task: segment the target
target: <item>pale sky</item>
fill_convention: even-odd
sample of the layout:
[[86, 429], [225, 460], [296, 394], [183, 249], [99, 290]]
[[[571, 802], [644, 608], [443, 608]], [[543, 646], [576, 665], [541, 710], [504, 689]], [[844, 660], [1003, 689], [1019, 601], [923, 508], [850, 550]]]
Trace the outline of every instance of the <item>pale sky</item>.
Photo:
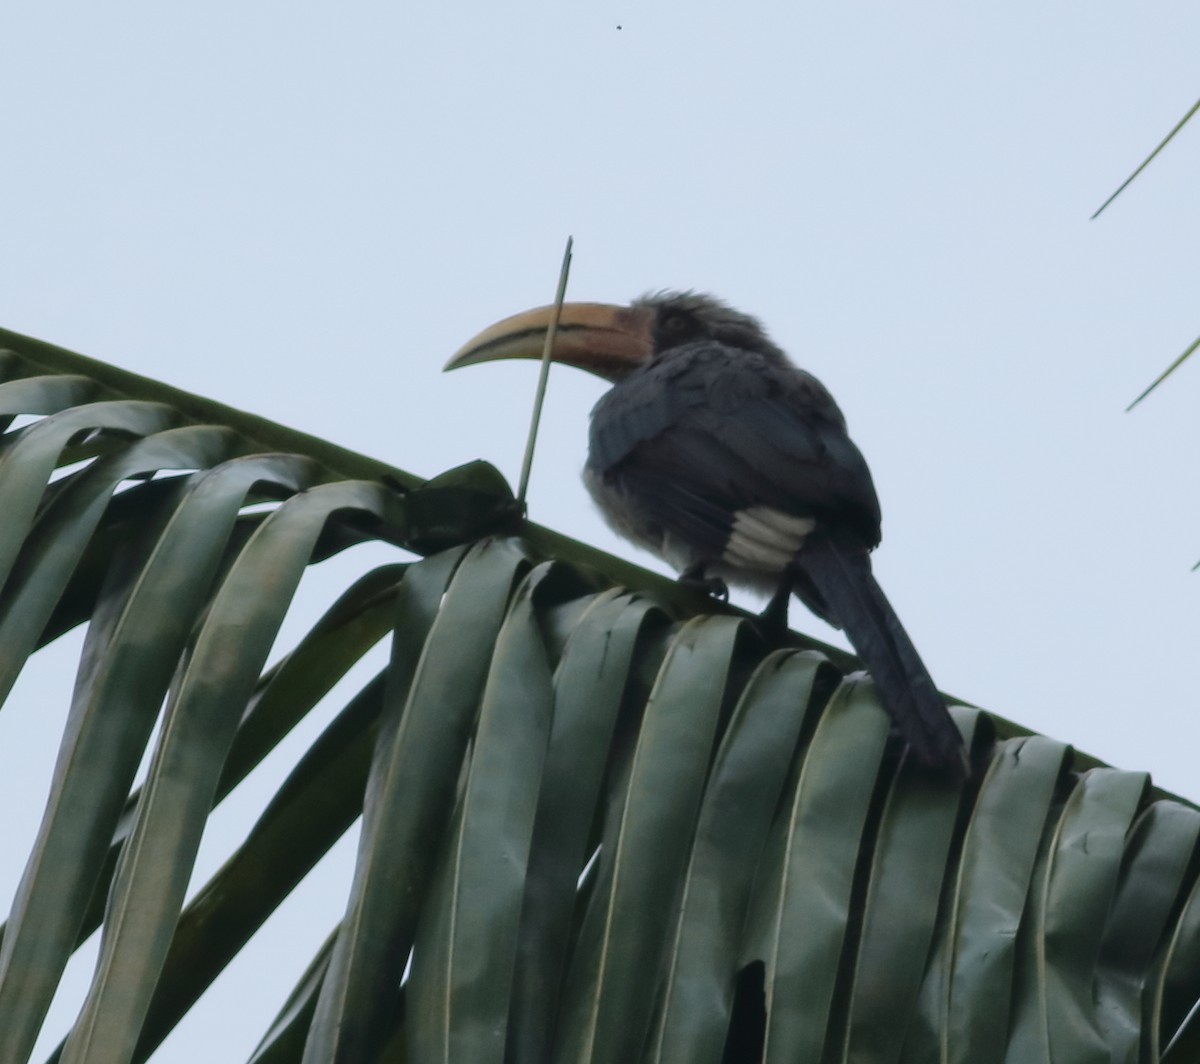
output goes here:
[[[295, 3], [89, 4], [9, 2], [1, 12], [0, 324], [263, 415], [426, 475], [483, 456], [516, 481], [536, 366], [509, 363], [440, 375], [447, 355], [493, 319], [551, 300], [565, 236], [577, 241], [569, 298], [617, 302], [663, 286], [708, 290], [761, 317], [778, 343], [833, 390], [874, 473], [885, 516], [876, 572], [941, 688], [1200, 800], [1195, 669], [1200, 593], [1200, 496], [1193, 470], [1200, 445], [1200, 364], [1189, 365], [1131, 415], [1123, 407], [1200, 332], [1194, 243], [1200, 217], [1200, 119], [1095, 223], [1087, 218], [1197, 98], [1196, 3], [970, 5], [950, 3], [445, 5]], [[181, 1062], [243, 1059], [341, 909], [353, 852], [347, 840], [156, 1058]], [[10, 896], [41, 808], [70, 682], [65, 648], [15, 693], [0, 720], [0, 802], [28, 809], [0, 852], [0, 904]], [[589, 411], [604, 383], [562, 369], [553, 373], [529, 502], [535, 521], [653, 566], [607, 531], [579, 485]], [[210, 872], [251, 822], [304, 735], [220, 814], [202, 862]], [[313, 580], [313, 611], [379, 552]], [[795, 605], [792, 625], [821, 638], [841, 640]], [[74, 1015], [63, 1003], [49, 1047]]]

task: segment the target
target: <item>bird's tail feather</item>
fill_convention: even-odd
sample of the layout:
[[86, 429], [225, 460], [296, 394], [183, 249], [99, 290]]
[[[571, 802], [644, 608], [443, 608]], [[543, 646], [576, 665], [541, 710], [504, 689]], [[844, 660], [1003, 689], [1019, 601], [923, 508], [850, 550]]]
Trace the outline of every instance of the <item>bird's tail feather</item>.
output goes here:
[[962, 739], [930, 675], [872, 573], [868, 552], [856, 545], [843, 545], [823, 535], [810, 535], [797, 558], [800, 568], [821, 596], [833, 622], [842, 627], [875, 683], [882, 702], [920, 760], [960, 776], [969, 769]]

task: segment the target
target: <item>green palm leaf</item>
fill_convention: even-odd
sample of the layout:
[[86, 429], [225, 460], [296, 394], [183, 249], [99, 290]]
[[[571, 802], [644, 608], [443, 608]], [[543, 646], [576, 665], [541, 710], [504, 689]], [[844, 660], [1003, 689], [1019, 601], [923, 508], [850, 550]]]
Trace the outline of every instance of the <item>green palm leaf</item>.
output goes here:
[[[0, 945], [0, 1062], [27, 1062], [71, 954], [100, 926], [100, 958], [78, 1018], [52, 1060], [109, 1064], [146, 1060], [274, 910], [361, 814], [362, 828], [353, 883], [318, 930], [334, 929], [276, 1017], [264, 1017], [254, 1064], [297, 1062], [854, 1061], [1192, 1060], [1200, 1040], [1200, 885], [1195, 858], [1200, 812], [1151, 788], [1144, 774], [1116, 770], [969, 706], [953, 707], [977, 768], [967, 785], [949, 784], [904, 758], [866, 676], [841, 674], [854, 659], [797, 636], [768, 647], [744, 617], [651, 574], [521, 520], [503, 479], [480, 462], [427, 482], [336, 446], [8, 332], [0, 338], [0, 691], [7, 692], [37, 649], [68, 629], [88, 624], [48, 804]], [[385, 637], [392, 641], [388, 667], [357, 688], [300, 756], [244, 840], [185, 907], [185, 892], [209, 812]], [[360, 576], [273, 667], [266, 660], [306, 567], [365, 539], [390, 544], [394, 559]], [[149, 775], [133, 785], [157, 726]]]

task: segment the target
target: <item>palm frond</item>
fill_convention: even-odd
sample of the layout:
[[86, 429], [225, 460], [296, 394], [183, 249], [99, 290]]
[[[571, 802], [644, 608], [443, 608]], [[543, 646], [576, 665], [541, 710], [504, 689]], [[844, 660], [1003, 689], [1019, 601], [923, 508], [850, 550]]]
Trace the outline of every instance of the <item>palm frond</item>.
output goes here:
[[[362, 814], [354, 881], [318, 930], [330, 934], [252, 1054], [252, 1062], [814, 1061], [1190, 1060], [1200, 1035], [1200, 884], [1196, 854], [1200, 812], [1149, 783], [969, 706], [953, 707], [976, 768], [966, 785], [938, 779], [904, 756], [873, 691], [850, 657], [795, 635], [769, 646], [744, 615], [521, 519], [506, 484], [481, 462], [427, 482], [336, 446], [22, 337], [0, 333], [0, 691], [7, 693], [37, 649], [72, 627], [88, 624], [47, 808], [0, 946], [0, 1061], [27, 1062], [70, 956], [100, 926], [100, 959], [77, 1020], [52, 1058], [73, 1064], [145, 1061], [285, 897]], [[185, 905], [185, 892], [209, 812], [383, 639], [392, 641], [388, 666], [358, 687], [300, 757], [225, 866]], [[306, 567], [366, 539], [391, 545], [393, 559], [359, 577], [274, 666], [266, 660]], [[139, 762], [153, 741], [150, 774], [135, 788]]]

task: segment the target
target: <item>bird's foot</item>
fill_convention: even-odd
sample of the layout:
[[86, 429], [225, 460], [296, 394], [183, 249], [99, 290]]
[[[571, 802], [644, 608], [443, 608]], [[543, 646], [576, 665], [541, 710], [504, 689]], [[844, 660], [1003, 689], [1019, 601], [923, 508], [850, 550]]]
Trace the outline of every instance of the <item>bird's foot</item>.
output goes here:
[[728, 586], [724, 580], [718, 577], [709, 577], [705, 575], [703, 563], [695, 563], [681, 572], [676, 581], [682, 585], [710, 596], [715, 597], [724, 602], [728, 602], [729, 596]]
[[792, 588], [791, 579], [784, 579], [754, 624], [766, 642], [777, 642], [788, 632], [788, 610]]

